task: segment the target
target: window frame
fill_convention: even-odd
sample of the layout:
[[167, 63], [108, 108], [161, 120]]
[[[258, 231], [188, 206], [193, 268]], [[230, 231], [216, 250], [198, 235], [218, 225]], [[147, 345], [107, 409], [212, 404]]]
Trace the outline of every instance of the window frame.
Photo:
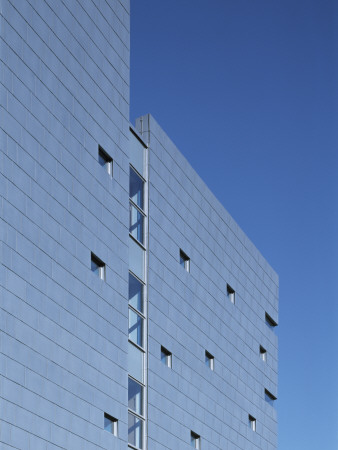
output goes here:
[[[145, 189], [146, 181], [144, 177], [130, 164], [129, 167], [129, 200], [136, 206], [137, 206], [140, 211], [145, 211]], [[132, 199], [135, 197], [131, 197], [131, 181], [132, 179], [131, 174], [132, 172], [141, 180], [142, 184], [141, 199], [140, 204], [139, 204]]]
[[[129, 303], [128, 308], [128, 340], [144, 351], [144, 334], [145, 328], [144, 330], [145, 324], [145, 316], [137, 310], [131, 305]], [[130, 326], [129, 328], [130, 322], [130, 311], [135, 314], [136, 314], [137, 317], [141, 319], [141, 339], [142, 343], [140, 345], [139, 343], [134, 341], [130, 336]]]
[[[146, 216], [146, 215], [142, 209], [136, 204], [134, 202], [130, 197], [129, 199], [129, 234], [137, 243], [141, 245], [144, 250], [145, 248], [145, 231], [144, 224]], [[132, 222], [132, 208], [135, 208], [136, 212], [141, 214], [142, 218], [142, 228], [141, 232], [142, 236], [141, 235], [141, 240], [137, 239], [139, 238], [133, 234], [131, 230]]]
[[[140, 419], [145, 420], [145, 385], [140, 381], [130, 375], [128, 375], [128, 411], [129, 411], [140, 418]], [[129, 406], [129, 382], [130, 380], [141, 387], [141, 412], [139, 412], [133, 409]]]
[[[129, 409], [128, 410], [128, 447], [131, 448], [135, 449], [140, 450], [144, 449], [145, 435], [145, 425], [146, 423], [144, 418], [138, 414]], [[142, 430], [140, 431], [141, 441], [141, 447], [137, 446], [132, 443], [129, 442], [129, 416], [133, 416], [135, 419], [139, 420], [142, 425]]]

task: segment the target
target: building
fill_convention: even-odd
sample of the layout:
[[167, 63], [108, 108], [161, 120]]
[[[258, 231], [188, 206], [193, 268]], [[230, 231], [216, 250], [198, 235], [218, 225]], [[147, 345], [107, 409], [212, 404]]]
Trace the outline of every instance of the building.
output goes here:
[[277, 421], [274, 401], [277, 395], [277, 338], [274, 331], [278, 318], [278, 277], [152, 117], [148, 115], [139, 118], [134, 128], [129, 122], [129, 0], [54, 1], [50, 0], [0, 0], [1, 73], [0, 214], [0, 449], [147, 449], [151, 450], [218, 449], [277, 449]]

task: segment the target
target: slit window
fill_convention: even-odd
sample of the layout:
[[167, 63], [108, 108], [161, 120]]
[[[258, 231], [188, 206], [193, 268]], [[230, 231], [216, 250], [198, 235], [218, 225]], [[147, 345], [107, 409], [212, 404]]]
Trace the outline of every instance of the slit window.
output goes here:
[[249, 425], [252, 430], [252, 431], [256, 432], [256, 419], [251, 415], [249, 415]]
[[92, 272], [96, 274], [100, 279], [105, 280], [105, 275], [106, 270], [105, 269], [105, 263], [92, 253], [91, 254], [91, 268]]
[[262, 360], [262, 361], [266, 362], [267, 360], [267, 352], [265, 348], [261, 346], [260, 347], [260, 356]]
[[191, 447], [195, 449], [199, 449], [201, 448], [200, 443], [200, 436], [194, 432], [192, 430], [191, 432], [191, 436], [190, 443]]
[[111, 433], [115, 436], [117, 436], [118, 430], [118, 420], [115, 418], [106, 413], [104, 413], [104, 430], [105, 430]]
[[272, 329], [276, 327], [277, 325], [276, 321], [274, 321], [272, 317], [267, 313], [265, 313], [265, 320], [268, 326]]
[[163, 364], [170, 368], [172, 367], [172, 353], [162, 346], [161, 347], [161, 360]]
[[214, 370], [214, 356], [212, 355], [207, 351], [205, 351], [205, 362], [206, 366], [210, 368], [212, 370]]
[[188, 272], [190, 272], [190, 259], [181, 249], [180, 251], [180, 265]]
[[103, 168], [104, 166], [106, 170], [111, 177], [113, 176], [113, 160], [105, 151], [101, 146], [99, 146], [98, 151], [98, 159], [99, 163]]
[[232, 304], [235, 304], [235, 291], [228, 283], [227, 285], [227, 295]]

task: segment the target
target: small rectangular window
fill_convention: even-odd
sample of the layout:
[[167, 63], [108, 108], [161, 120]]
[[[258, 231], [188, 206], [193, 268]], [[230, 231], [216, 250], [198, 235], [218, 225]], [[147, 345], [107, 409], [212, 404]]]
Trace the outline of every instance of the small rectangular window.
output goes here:
[[167, 367], [171, 368], [172, 366], [172, 353], [167, 350], [167, 349], [162, 346], [161, 347], [161, 359], [162, 363], [166, 365]]
[[267, 361], [267, 353], [266, 349], [264, 349], [261, 345], [260, 348], [260, 355], [261, 359], [265, 362]]
[[231, 302], [231, 303], [235, 304], [235, 292], [233, 288], [228, 284], [227, 285], [227, 295], [228, 297]]
[[92, 253], [91, 254], [91, 269], [100, 279], [105, 280], [105, 263]]
[[268, 313], [265, 313], [265, 320], [268, 326], [273, 329], [273, 328], [277, 326], [277, 324]]
[[181, 249], [180, 251], [180, 265], [188, 272], [190, 272], [190, 259]]
[[249, 415], [249, 422], [250, 428], [254, 431], [256, 431], [256, 419], [251, 415]]
[[256, 420], [250, 413], [249, 415], [249, 422], [250, 428], [253, 430], [251, 431], [256, 431]]
[[103, 167], [105, 167], [107, 171], [110, 176], [113, 176], [113, 161], [111, 157], [103, 150], [103, 149], [99, 144], [98, 151], [98, 158], [99, 164]]
[[191, 438], [190, 443], [192, 448], [200, 450], [201, 449], [200, 442], [200, 436], [194, 432], [192, 430], [191, 432]]
[[269, 404], [273, 405], [275, 400], [278, 399], [275, 396], [266, 389], [265, 390], [265, 399]]
[[205, 362], [206, 366], [210, 368], [212, 370], [214, 370], [214, 356], [213, 356], [207, 351], [205, 351]]
[[118, 420], [115, 418], [106, 413], [104, 413], [104, 430], [105, 430], [111, 433], [115, 436], [117, 436], [118, 432]]

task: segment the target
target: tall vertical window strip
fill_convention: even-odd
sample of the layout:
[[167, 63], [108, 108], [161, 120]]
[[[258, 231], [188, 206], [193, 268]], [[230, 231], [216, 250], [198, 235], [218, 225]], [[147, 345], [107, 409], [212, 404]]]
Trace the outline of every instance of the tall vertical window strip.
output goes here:
[[130, 207], [130, 217], [129, 232], [131, 236], [129, 246], [129, 294], [128, 298], [129, 302], [129, 325], [128, 334], [129, 338], [128, 357], [128, 441], [129, 447], [134, 448], [141, 449], [145, 448], [145, 412], [146, 378], [145, 370], [147, 358], [146, 351], [146, 310], [144, 301], [146, 252], [145, 245], [145, 229], [147, 221], [144, 209], [146, 203], [145, 194], [145, 181], [141, 175], [130, 165], [129, 197]]

